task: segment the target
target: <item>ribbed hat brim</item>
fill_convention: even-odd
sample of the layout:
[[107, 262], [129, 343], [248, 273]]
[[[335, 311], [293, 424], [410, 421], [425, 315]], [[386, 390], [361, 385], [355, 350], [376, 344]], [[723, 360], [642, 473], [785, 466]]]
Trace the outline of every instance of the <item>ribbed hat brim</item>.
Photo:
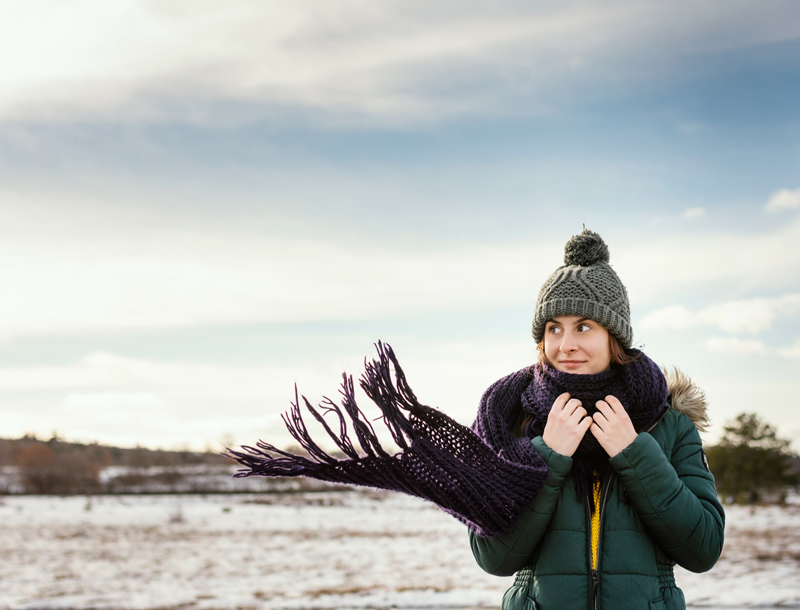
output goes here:
[[556, 298], [541, 304], [537, 307], [532, 325], [532, 334], [537, 344], [542, 341], [545, 325], [548, 320], [561, 316], [578, 316], [591, 319], [599, 323], [615, 336], [624, 348], [631, 348], [633, 340], [633, 334], [631, 324], [609, 307], [599, 302], [575, 298]]

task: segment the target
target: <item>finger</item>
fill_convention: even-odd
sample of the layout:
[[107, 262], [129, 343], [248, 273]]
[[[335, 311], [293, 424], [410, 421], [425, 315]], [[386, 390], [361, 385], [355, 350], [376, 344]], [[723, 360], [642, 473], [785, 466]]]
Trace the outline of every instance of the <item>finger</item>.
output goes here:
[[600, 400], [595, 403], [599, 413], [602, 413], [605, 417], [605, 419], [611, 419], [615, 413], [608, 403], [602, 400]]
[[594, 424], [598, 426], [600, 429], [604, 429], [608, 424], [608, 420], [602, 413], [598, 412], [592, 416], [592, 420]]
[[577, 421], [581, 421], [588, 416], [587, 412], [581, 405], [572, 412], [571, 417], [575, 418]]
[[554, 402], [551, 410], [563, 410], [565, 406], [569, 400], [571, 396], [570, 394], [565, 392], [558, 396]]
[[593, 421], [590, 417], [584, 417], [584, 419], [580, 421], [578, 425], [578, 429], [581, 433], [582, 437], [586, 432], [592, 425]]
[[573, 414], [578, 408], [582, 408], [582, 404], [580, 400], [573, 398], [566, 403], [565, 410], [568, 414]]
[[600, 441], [600, 439], [604, 434], [602, 429], [593, 420], [590, 425], [589, 429], [593, 436]]
[[619, 413], [621, 411], [625, 411], [624, 407], [620, 401], [613, 395], [609, 395], [605, 397], [605, 401], [612, 409], [615, 413]]

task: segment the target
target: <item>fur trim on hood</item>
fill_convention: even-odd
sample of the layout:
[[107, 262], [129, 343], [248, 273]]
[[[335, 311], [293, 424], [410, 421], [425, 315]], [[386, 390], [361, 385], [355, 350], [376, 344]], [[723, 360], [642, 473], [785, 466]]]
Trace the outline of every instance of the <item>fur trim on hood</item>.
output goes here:
[[689, 377], [677, 368], [669, 370], [664, 367], [663, 371], [666, 377], [669, 391], [669, 398], [672, 408], [678, 412], [687, 415], [692, 421], [700, 432], [706, 431], [710, 423], [707, 412], [707, 403], [704, 391], [693, 383]]

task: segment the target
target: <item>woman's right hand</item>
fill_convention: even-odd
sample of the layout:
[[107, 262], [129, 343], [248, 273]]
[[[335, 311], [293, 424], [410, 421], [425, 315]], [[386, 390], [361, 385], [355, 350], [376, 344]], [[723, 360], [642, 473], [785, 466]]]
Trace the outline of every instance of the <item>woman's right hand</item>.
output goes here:
[[557, 453], [570, 457], [574, 454], [586, 432], [590, 427], [593, 420], [589, 416], [579, 400], [571, 398], [569, 393], [563, 393], [555, 401], [549, 413], [542, 437], [545, 444]]

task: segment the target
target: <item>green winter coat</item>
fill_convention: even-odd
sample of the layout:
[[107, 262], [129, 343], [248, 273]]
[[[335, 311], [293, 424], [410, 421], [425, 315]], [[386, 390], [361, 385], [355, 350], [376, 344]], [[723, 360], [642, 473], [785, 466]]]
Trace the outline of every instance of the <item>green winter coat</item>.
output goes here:
[[684, 610], [684, 595], [675, 583], [672, 566], [676, 563], [693, 572], [706, 572], [716, 563], [722, 549], [724, 533], [724, 512], [717, 498], [713, 477], [708, 469], [695, 421], [701, 428], [706, 419], [702, 394], [680, 373], [668, 377], [671, 407], [651, 431], [640, 433], [634, 443], [609, 460], [615, 472], [602, 483], [600, 534], [597, 570], [592, 571], [589, 504], [586, 498], [577, 498], [571, 471], [572, 459], [552, 451], [539, 436], [531, 441], [550, 467], [548, 477], [532, 506], [505, 532], [495, 537], [481, 538], [470, 531], [470, 543], [477, 562], [485, 571], [500, 576], [516, 575], [514, 583], [503, 598], [502, 610]]

